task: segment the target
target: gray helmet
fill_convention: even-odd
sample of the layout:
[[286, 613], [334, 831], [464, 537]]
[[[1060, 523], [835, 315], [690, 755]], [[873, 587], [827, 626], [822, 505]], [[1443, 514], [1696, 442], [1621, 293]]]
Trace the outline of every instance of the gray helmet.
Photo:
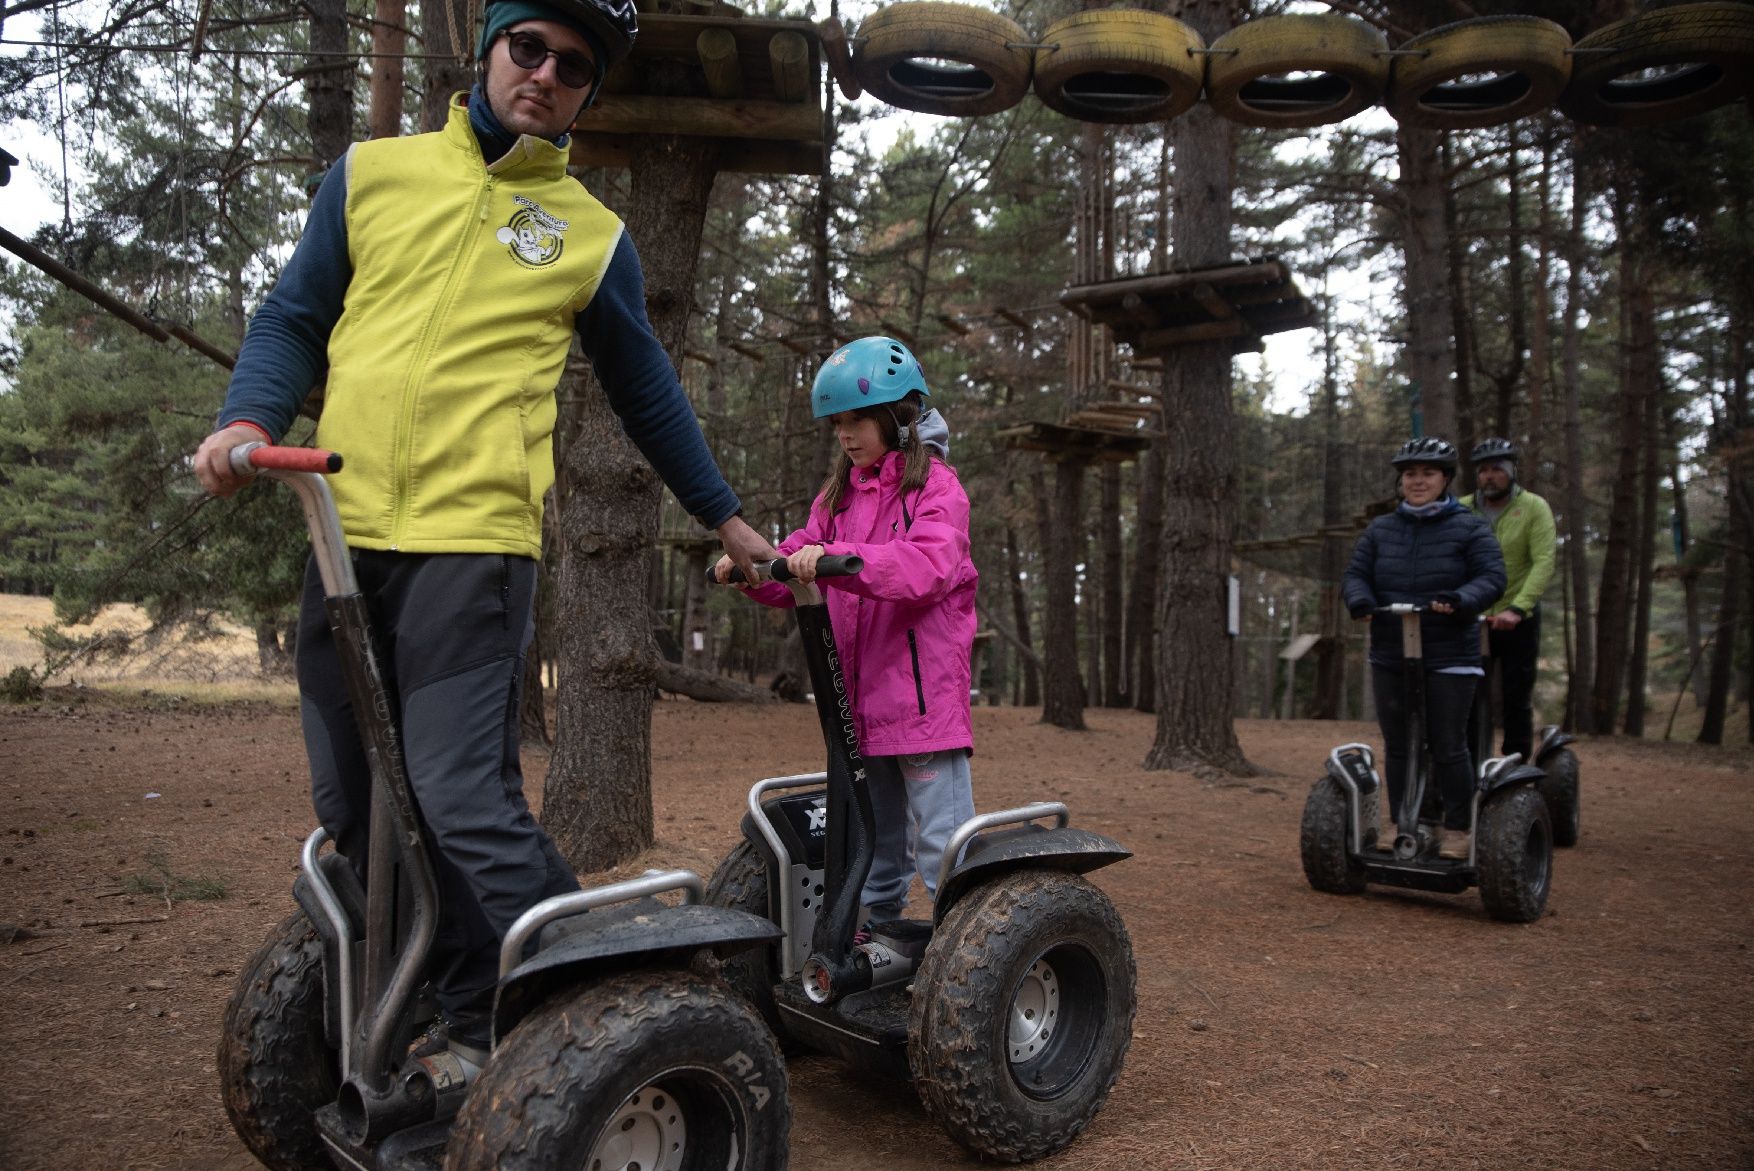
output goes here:
[[1446, 472], [1453, 474], [1457, 466], [1458, 454], [1455, 446], [1446, 440], [1435, 437], [1422, 437], [1409, 440], [1398, 449], [1391, 462], [1398, 469], [1414, 464], [1426, 464], [1439, 467]]
[[1489, 437], [1479, 442], [1470, 452], [1470, 463], [1475, 464], [1490, 460], [1506, 460], [1515, 463], [1521, 454], [1515, 444], [1506, 439], [1498, 437]]

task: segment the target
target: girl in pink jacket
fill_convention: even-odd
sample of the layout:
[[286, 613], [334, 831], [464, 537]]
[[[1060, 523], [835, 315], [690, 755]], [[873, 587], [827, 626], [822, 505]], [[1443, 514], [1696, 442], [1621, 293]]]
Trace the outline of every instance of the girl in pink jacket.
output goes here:
[[[942, 853], [955, 827], [974, 814], [971, 783], [970, 653], [976, 628], [975, 597], [978, 574], [970, 558], [969, 500], [946, 458], [948, 429], [936, 411], [921, 405], [928, 392], [921, 366], [905, 346], [884, 336], [854, 340], [829, 357], [811, 388], [813, 413], [833, 424], [839, 455], [803, 526], [776, 546], [801, 581], [813, 581], [816, 562], [823, 555], [856, 555], [865, 561], [860, 575], [822, 579], [863, 758], [893, 757], [897, 767], [868, 770], [876, 834], [874, 859], [862, 895], [866, 924], [900, 917], [914, 869], [934, 896]], [[751, 596], [768, 605], [792, 605], [789, 590], [772, 582], [748, 589]], [[722, 557], [716, 573], [724, 581], [731, 563]]]

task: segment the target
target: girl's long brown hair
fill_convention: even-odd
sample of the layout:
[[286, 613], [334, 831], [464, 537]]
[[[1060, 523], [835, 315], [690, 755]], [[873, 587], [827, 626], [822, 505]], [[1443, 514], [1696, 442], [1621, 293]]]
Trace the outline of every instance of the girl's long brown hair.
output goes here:
[[[913, 427], [922, 413], [917, 392], [911, 392], [901, 400], [858, 409], [853, 412], [856, 417], [874, 419], [878, 422], [886, 450], [903, 450], [906, 459], [900, 489], [903, 494], [923, 487], [929, 475], [933, 454], [911, 433], [905, 448], [899, 443], [899, 427]], [[839, 450], [819, 494], [827, 516], [830, 520], [841, 510], [853, 464], [844, 450]]]

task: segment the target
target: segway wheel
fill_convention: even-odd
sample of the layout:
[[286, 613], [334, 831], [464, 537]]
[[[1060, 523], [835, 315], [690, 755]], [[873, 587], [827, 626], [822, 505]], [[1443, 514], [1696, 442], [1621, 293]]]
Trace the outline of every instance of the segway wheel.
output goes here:
[[336, 1099], [339, 1088], [339, 1052], [327, 1042], [324, 1013], [322, 942], [304, 913], [298, 910], [277, 926], [242, 971], [224, 1015], [217, 1065], [224, 1105], [236, 1133], [254, 1157], [273, 1171], [310, 1171], [332, 1165], [315, 1126], [315, 1111]]
[[1521, 785], [1492, 796], [1481, 809], [1475, 851], [1482, 900], [1488, 913], [1499, 920], [1527, 923], [1538, 919], [1544, 911], [1550, 887], [1553, 837], [1545, 800], [1532, 786]]
[[[704, 901], [711, 905], [745, 912], [775, 922], [770, 896], [768, 871], [763, 858], [750, 842], [742, 841], [720, 862], [707, 884]], [[740, 950], [720, 961], [720, 977], [739, 995], [754, 1007], [771, 1029], [784, 1039], [773, 990], [778, 981], [775, 946], [764, 945]]]
[[1366, 885], [1366, 871], [1350, 853], [1348, 827], [1350, 812], [1347, 797], [1340, 785], [1325, 774], [1314, 783], [1307, 799], [1301, 823], [1300, 846], [1303, 870], [1312, 889], [1327, 893], [1354, 894], [1362, 892]]
[[1547, 805], [1552, 827], [1554, 846], [1567, 848], [1576, 846], [1580, 835], [1580, 808], [1579, 761], [1570, 748], [1563, 748], [1539, 762], [1547, 774], [1537, 786]]
[[909, 1061], [914, 1082], [928, 1113], [958, 1142], [979, 1155], [1006, 1161], [1039, 1159], [1066, 1146], [1096, 1117], [1120, 1071], [1130, 1041], [1136, 1004], [1134, 956], [1125, 929], [1107, 896], [1080, 877], [1059, 871], [1029, 870], [994, 878], [966, 893], [940, 922], [915, 978], [910, 1021]]
[[517, 1025], [482, 1071], [454, 1122], [444, 1164], [446, 1171], [551, 1171], [556, 1168], [640, 1168], [644, 1171], [720, 1171], [783, 1171], [787, 1164], [791, 1115], [785, 1069], [771, 1034], [752, 1009], [719, 984], [679, 971], [648, 970], [623, 973], [555, 996]]

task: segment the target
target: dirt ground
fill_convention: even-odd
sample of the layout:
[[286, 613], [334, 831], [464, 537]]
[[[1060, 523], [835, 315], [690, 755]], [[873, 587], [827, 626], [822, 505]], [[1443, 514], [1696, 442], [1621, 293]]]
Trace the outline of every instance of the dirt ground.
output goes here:
[[[1311, 892], [1300, 873], [1296, 836], [1304, 796], [1328, 745], [1375, 734], [1363, 725], [1243, 722], [1242, 745], [1266, 775], [1221, 785], [1137, 768], [1154, 733], [1151, 717], [1094, 710], [1085, 734], [1042, 727], [1034, 710], [976, 709], [975, 793], [982, 809], [1059, 797], [1081, 824], [1127, 843], [1137, 857], [1094, 876], [1123, 914], [1136, 950], [1140, 1004], [1130, 1058], [1108, 1105], [1088, 1133], [1043, 1168], [1754, 1168], [1754, 1118], [1749, 891], [1754, 882], [1754, 756], [1616, 740], [1582, 744], [1583, 842], [1558, 856], [1548, 915], [1528, 927], [1487, 920], [1477, 898], [1377, 891], [1349, 899]], [[216, 1093], [214, 1055], [220, 1016], [239, 966], [287, 909], [298, 846], [311, 824], [294, 710], [265, 702], [206, 707], [160, 695], [130, 702], [62, 689], [38, 707], [0, 709], [0, 924], [0, 1168], [253, 1168], [231, 1133]], [[820, 740], [812, 711], [667, 701], [655, 713], [657, 848], [627, 868], [684, 864], [705, 874], [731, 845], [746, 785], [760, 777], [820, 768]], [[925, 1116], [906, 1084], [873, 1082], [831, 1058], [805, 1058], [791, 1065], [796, 1170], [920, 1171], [972, 1163]], [[152, 891], [223, 881], [225, 898], [170, 900]], [[546, 763], [530, 756], [533, 790]]]

